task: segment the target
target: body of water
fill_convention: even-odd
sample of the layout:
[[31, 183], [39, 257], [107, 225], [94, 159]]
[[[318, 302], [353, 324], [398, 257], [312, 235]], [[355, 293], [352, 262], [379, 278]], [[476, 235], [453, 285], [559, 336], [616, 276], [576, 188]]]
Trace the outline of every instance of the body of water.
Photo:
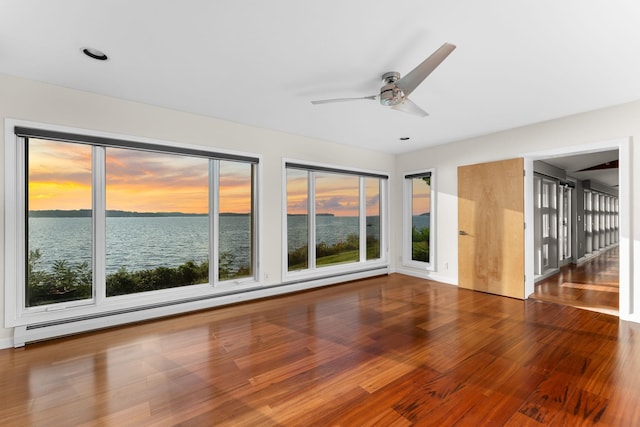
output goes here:
[[[108, 217], [106, 225], [107, 230], [106, 249], [106, 274], [113, 273], [123, 267], [130, 271], [156, 268], [160, 266], [176, 267], [190, 260], [201, 262], [208, 260], [209, 235], [208, 217], [204, 216], [182, 217]], [[41, 249], [41, 267], [47, 269], [55, 260], [67, 260], [72, 263], [85, 262], [91, 263], [92, 255], [92, 235], [91, 218], [29, 218], [29, 250]], [[220, 252], [227, 252], [236, 256], [232, 266], [238, 267], [242, 264], [248, 264], [251, 251], [251, 238], [250, 217], [246, 215], [220, 217]]]
[[[108, 217], [106, 249], [107, 257], [106, 274], [113, 273], [123, 267], [130, 271], [155, 268], [159, 266], [176, 267], [190, 260], [201, 262], [208, 260], [209, 235], [208, 216], [179, 216], [175, 217]], [[47, 269], [56, 261], [65, 260], [71, 263], [87, 262], [91, 265], [92, 255], [92, 235], [91, 218], [29, 218], [29, 250], [39, 249], [41, 253], [40, 268]], [[220, 231], [219, 248], [221, 253], [230, 253], [235, 257], [234, 268], [248, 263], [251, 256], [251, 236], [250, 217], [246, 215], [220, 216]], [[358, 217], [317, 216], [317, 242], [325, 241], [329, 246], [343, 240], [350, 234], [358, 234]], [[288, 221], [289, 248], [298, 248], [307, 244], [307, 216], [289, 216]], [[379, 236], [379, 217], [367, 217], [367, 235]], [[414, 217], [414, 224], [428, 223], [428, 216]], [[281, 249], [265, 247], [266, 251]]]

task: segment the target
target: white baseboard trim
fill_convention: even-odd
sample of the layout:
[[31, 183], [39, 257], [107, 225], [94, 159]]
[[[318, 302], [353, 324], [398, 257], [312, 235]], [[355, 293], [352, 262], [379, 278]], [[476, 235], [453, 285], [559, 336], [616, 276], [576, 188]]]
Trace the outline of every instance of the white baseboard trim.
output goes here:
[[431, 271], [422, 271], [401, 267], [393, 270], [397, 273], [425, 279], [439, 282], [443, 283], [457, 286], [458, 284], [457, 279], [445, 276], [443, 276]]
[[275, 296], [327, 286], [349, 281], [388, 274], [390, 270], [386, 267], [329, 277], [266, 287], [246, 291], [158, 307], [142, 308], [132, 311], [113, 313], [105, 313], [98, 315], [40, 324], [34, 324], [14, 327], [13, 339], [0, 340], [0, 348], [21, 347], [30, 342], [39, 341], [91, 331], [195, 311], [210, 308]]

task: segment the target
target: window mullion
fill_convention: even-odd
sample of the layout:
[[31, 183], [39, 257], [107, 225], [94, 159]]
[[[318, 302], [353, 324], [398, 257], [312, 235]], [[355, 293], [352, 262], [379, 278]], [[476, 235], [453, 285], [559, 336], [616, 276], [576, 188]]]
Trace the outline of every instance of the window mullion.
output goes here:
[[359, 181], [359, 261], [364, 263], [367, 259], [367, 226], [366, 221], [367, 217], [366, 212], [366, 194], [365, 177], [360, 176]]
[[[16, 167], [15, 174], [6, 175], [5, 180], [15, 176], [15, 186], [7, 185], [5, 192], [15, 191], [16, 206], [13, 212], [8, 205], [5, 211], [5, 224], [16, 224], [16, 227], [5, 227], [5, 242], [6, 254], [10, 257], [5, 264], [5, 268], [10, 271], [14, 268], [13, 274], [9, 273], [6, 278], [14, 276], [15, 280], [5, 280], [5, 287], [10, 283], [20, 283], [16, 289], [15, 299], [17, 303], [16, 312], [21, 314], [26, 307], [27, 295], [27, 277], [26, 266], [28, 258], [27, 232], [28, 228], [28, 191], [27, 184], [28, 166], [27, 162], [28, 152], [28, 138], [18, 137], [14, 153], [6, 152], [7, 157], [11, 157], [11, 153], [16, 155], [16, 161], [7, 167], [7, 172], [15, 163]], [[15, 242], [15, 251], [10, 249], [7, 242]], [[5, 298], [11, 298], [10, 292], [5, 291]], [[7, 143], [5, 148], [10, 151], [13, 147]], [[10, 200], [11, 195], [6, 198]]]
[[220, 160], [209, 160], [209, 277], [210, 285], [217, 286], [219, 279], [219, 192], [219, 184]]
[[389, 217], [388, 212], [389, 207], [388, 200], [388, 184], [387, 180], [380, 180], [379, 186], [380, 192], [380, 213], [379, 211], [380, 219], [380, 259], [388, 260], [389, 249], [388, 248], [388, 223], [387, 218]]
[[105, 147], [93, 146], [92, 151], [92, 204], [93, 252], [93, 274], [94, 300], [97, 306], [104, 303], [106, 299], [106, 151]]
[[260, 247], [258, 238], [259, 222], [259, 210], [257, 193], [258, 185], [258, 176], [257, 165], [251, 165], [251, 242], [252, 248], [251, 252], [252, 262], [251, 274], [254, 279], [259, 281], [260, 279], [262, 269], [259, 263], [260, 256], [259, 255], [259, 251]]
[[316, 269], [316, 209], [315, 192], [316, 188], [315, 177], [315, 172], [309, 170], [308, 175], [308, 231], [308, 269]]

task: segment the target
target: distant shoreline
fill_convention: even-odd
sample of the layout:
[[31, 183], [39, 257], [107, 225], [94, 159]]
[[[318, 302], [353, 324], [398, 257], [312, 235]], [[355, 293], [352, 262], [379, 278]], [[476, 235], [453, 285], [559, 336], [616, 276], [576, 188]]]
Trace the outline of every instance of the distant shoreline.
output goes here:
[[[194, 213], [172, 212], [142, 212], [115, 210], [106, 210], [106, 217], [206, 217], [209, 213]], [[29, 218], [90, 218], [93, 212], [89, 209], [79, 209], [77, 210], [29, 210]], [[249, 216], [249, 213], [244, 213], [224, 212], [219, 215], [225, 217], [242, 216]], [[323, 216], [332, 217], [336, 215], [329, 213], [320, 213], [316, 216]], [[288, 216], [306, 216], [306, 214], [291, 214]]]
[[[207, 213], [194, 213], [172, 212], [141, 212], [114, 210], [106, 210], [106, 217], [204, 217], [208, 215]], [[90, 218], [93, 212], [89, 209], [80, 209], [78, 210], [29, 210], [29, 218]], [[245, 216], [250, 214], [228, 213], [222, 213], [221, 216]]]
[[[114, 210], [106, 210], [106, 217], [206, 217], [209, 213], [195, 213], [173, 212], [143, 212]], [[29, 218], [90, 218], [93, 212], [89, 209], [78, 209], [76, 210], [30, 210], [28, 214]], [[250, 213], [244, 213], [224, 212], [219, 214], [223, 217], [246, 216], [250, 216]], [[318, 213], [317, 216], [326, 217], [334, 217], [335, 215], [331, 213]], [[289, 217], [306, 217], [308, 214], [288, 214]], [[429, 213], [423, 213], [415, 216], [424, 216], [429, 215]]]

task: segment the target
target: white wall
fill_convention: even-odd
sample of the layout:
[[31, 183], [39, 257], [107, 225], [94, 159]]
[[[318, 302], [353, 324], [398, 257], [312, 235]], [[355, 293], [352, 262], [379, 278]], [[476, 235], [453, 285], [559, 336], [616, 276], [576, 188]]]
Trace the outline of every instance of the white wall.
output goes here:
[[[0, 136], [2, 144], [0, 163], [4, 163], [4, 118], [10, 118], [154, 139], [243, 151], [263, 155], [263, 192], [263, 272], [270, 275], [265, 284], [281, 283], [281, 162], [283, 157], [386, 172], [390, 173], [391, 237], [391, 264], [395, 270], [457, 284], [457, 166], [522, 156], [541, 151], [573, 146], [579, 147], [616, 138], [640, 137], [640, 102], [636, 102], [422, 150], [397, 156], [363, 150], [278, 132], [255, 128], [234, 123], [54, 86], [12, 77], [0, 75]], [[402, 231], [402, 172], [435, 168], [437, 180], [436, 271], [430, 273], [403, 268], [400, 263]], [[632, 308], [627, 318], [640, 321], [633, 307], [640, 308], [640, 285], [632, 270], [632, 265], [640, 265], [640, 193], [640, 175], [631, 172], [630, 225], [630, 269]], [[4, 245], [0, 249], [0, 319], [4, 318]], [[0, 349], [11, 338], [12, 330], [0, 328]], [[640, 150], [630, 150], [632, 168], [640, 165]], [[0, 238], [4, 241], [4, 193], [0, 227]], [[0, 174], [0, 191], [4, 190], [4, 176]]]
[[[0, 164], [4, 164], [4, 119], [8, 118], [125, 135], [247, 152], [262, 155], [263, 178], [262, 279], [267, 273], [269, 278], [264, 284], [277, 284], [281, 282], [281, 255], [282, 158], [321, 162], [341, 166], [386, 172], [392, 177], [394, 170], [394, 156], [278, 132], [261, 129], [215, 119], [107, 97], [17, 78], [0, 75], [0, 136], [2, 143], [0, 151]], [[0, 245], [0, 319], [4, 319], [4, 245]], [[0, 348], [7, 346], [13, 330], [0, 327]], [[0, 227], [0, 239], [4, 240], [4, 194], [1, 195], [2, 205]], [[0, 191], [4, 192], [4, 174], [0, 174]]]
[[[630, 137], [640, 141], [640, 102], [625, 104], [475, 138], [425, 149], [397, 156], [396, 169], [398, 176], [405, 172], [436, 167], [437, 188], [436, 239], [437, 268], [433, 273], [409, 269], [398, 265], [397, 271], [424, 277], [429, 277], [449, 283], [457, 284], [457, 166], [518, 157], [528, 158], [542, 152], [582, 150], [602, 145], [603, 141], [620, 140], [628, 141]], [[626, 236], [621, 236], [629, 247], [630, 299], [628, 313], [622, 313], [625, 303], [621, 305], [621, 318], [640, 322], [640, 317], [637, 312], [640, 308], [640, 273], [633, 275], [633, 265], [640, 265], [640, 174], [633, 173], [633, 169], [640, 170], [640, 149], [634, 149], [633, 142], [628, 153], [630, 157], [630, 188], [629, 229]], [[393, 224], [392, 238], [396, 254], [400, 253], [402, 242], [400, 224]], [[398, 219], [401, 214], [401, 206], [397, 200], [392, 204], [393, 214]], [[391, 194], [401, 194], [401, 183], [396, 180], [391, 189]]]

